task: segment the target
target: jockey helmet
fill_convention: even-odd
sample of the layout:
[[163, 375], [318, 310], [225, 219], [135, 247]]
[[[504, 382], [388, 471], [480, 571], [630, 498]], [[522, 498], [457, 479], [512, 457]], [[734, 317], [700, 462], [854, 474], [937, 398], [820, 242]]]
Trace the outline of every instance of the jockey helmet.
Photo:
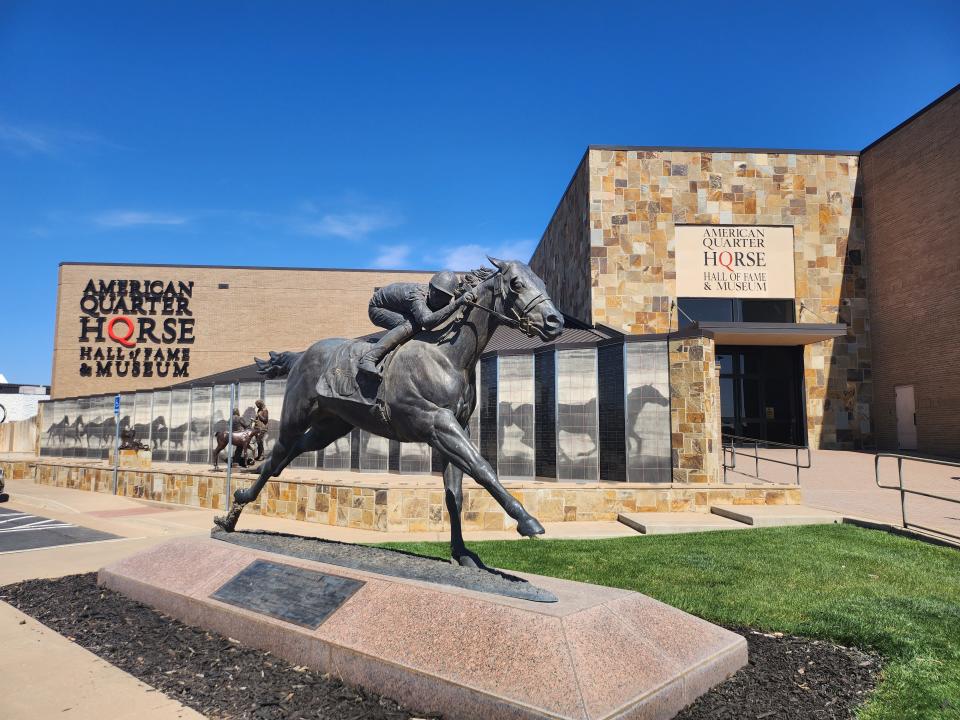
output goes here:
[[458, 284], [457, 276], [452, 271], [442, 271], [437, 273], [429, 280], [429, 287], [435, 291], [441, 292], [451, 297], [454, 297], [456, 288]]

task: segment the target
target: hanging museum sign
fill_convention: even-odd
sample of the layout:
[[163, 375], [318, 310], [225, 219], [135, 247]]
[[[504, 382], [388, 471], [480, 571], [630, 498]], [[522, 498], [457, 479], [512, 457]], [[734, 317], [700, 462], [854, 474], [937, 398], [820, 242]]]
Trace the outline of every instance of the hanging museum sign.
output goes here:
[[794, 242], [792, 226], [722, 225], [675, 225], [675, 245], [677, 296], [695, 298], [795, 298], [794, 269]]
[[79, 305], [79, 373], [81, 377], [189, 377], [190, 347], [194, 342], [195, 319], [190, 308], [194, 282], [150, 280], [104, 279], [90, 279], [84, 289]]

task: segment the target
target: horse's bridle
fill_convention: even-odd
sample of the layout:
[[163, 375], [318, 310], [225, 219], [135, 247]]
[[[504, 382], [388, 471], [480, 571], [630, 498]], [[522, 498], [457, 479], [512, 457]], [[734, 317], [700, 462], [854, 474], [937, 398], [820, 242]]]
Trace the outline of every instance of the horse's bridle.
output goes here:
[[[501, 313], [496, 310], [474, 302], [466, 302], [467, 305], [480, 309], [492, 315], [511, 327], [519, 329], [530, 337], [543, 336], [534, 327], [528, 316], [531, 311], [541, 304], [549, 299], [545, 292], [539, 292], [518, 312], [514, 304], [509, 307], [515, 317], [510, 317]], [[495, 274], [490, 276], [487, 281], [497, 279], [498, 288], [493, 297], [499, 296], [506, 303], [508, 292], [505, 286], [503, 272], [498, 270]]]

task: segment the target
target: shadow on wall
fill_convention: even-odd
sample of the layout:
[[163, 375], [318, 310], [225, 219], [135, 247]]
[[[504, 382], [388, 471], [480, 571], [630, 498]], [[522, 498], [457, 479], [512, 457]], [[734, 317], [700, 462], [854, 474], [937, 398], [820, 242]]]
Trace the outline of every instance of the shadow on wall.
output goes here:
[[804, 355], [807, 394], [810, 398], [811, 380], [823, 387], [823, 373], [827, 372], [821, 432], [817, 446], [823, 449], [871, 449], [875, 444], [872, 428], [873, 385], [869, 339], [869, 323], [862, 200], [862, 176], [858, 171], [848, 228], [842, 228], [843, 198], [839, 191], [832, 191], [825, 208], [821, 206], [821, 245], [825, 236], [835, 236], [838, 256], [843, 244], [842, 279], [839, 296], [839, 306], [831, 306], [829, 297], [821, 300], [820, 307], [812, 309], [823, 318], [803, 319], [811, 322], [835, 321], [847, 325], [846, 336], [832, 340], [832, 347], [825, 360], [829, 368], [817, 369], [814, 362], [817, 346], [808, 346]]

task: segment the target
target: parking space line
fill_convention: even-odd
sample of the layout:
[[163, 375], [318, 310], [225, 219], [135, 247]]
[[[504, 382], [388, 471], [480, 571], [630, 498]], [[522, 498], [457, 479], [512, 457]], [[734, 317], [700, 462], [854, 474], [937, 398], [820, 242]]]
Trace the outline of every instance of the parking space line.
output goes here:
[[33, 548], [25, 548], [16, 550], [0, 551], [0, 555], [13, 554], [53, 549], [73, 547], [82, 545], [86, 545], [115, 542], [146, 539], [146, 536], [128, 538], [124, 537], [115, 538], [77, 543], [69, 543], [57, 545], [35, 547]]
[[38, 531], [53, 529], [57, 529], [77, 527], [77, 526], [70, 524], [58, 524], [54, 525], [47, 525], [35, 527], [23, 527], [0, 530], [0, 534], [7, 534], [19, 532]]

